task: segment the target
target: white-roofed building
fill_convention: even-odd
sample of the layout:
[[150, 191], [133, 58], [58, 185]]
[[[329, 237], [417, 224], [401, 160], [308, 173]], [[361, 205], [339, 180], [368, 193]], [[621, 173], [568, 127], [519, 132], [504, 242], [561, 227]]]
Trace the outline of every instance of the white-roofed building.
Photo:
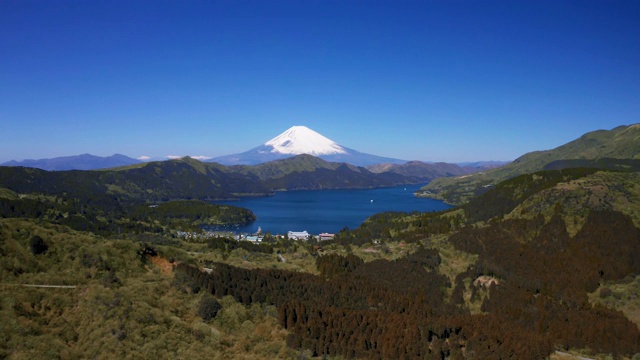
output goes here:
[[289, 231], [287, 234], [288, 238], [291, 239], [303, 240], [307, 240], [310, 235], [306, 230], [301, 232]]

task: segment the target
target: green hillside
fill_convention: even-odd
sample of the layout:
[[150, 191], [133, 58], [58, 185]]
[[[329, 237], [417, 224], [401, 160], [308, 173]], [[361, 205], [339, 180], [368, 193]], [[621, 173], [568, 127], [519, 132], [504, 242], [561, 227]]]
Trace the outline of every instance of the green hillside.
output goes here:
[[487, 192], [474, 198], [468, 203], [462, 206], [469, 222], [487, 221], [492, 218], [506, 216], [511, 214], [518, 217], [529, 217], [543, 213], [548, 215], [559, 204], [563, 204], [567, 211], [581, 211], [583, 215], [590, 210], [613, 210], [625, 213], [633, 217], [636, 224], [640, 225], [640, 207], [634, 200], [640, 198], [640, 180], [638, 171], [605, 171], [594, 168], [569, 168], [571, 169], [545, 171], [522, 175], [502, 182]]
[[254, 166], [225, 166], [215, 163], [206, 163], [187, 157], [181, 159], [159, 162], [152, 162], [124, 167], [94, 171], [59, 171], [53, 172], [30, 168], [18, 167], [0, 167], [0, 187], [19, 193], [35, 193], [58, 196], [73, 194], [84, 201], [108, 201], [116, 197], [119, 202], [158, 202], [179, 199], [197, 199], [204, 200], [237, 198], [239, 196], [263, 196], [272, 194], [274, 190], [329, 189], [347, 189], [380, 187], [418, 183], [418, 179], [390, 172], [375, 174], [364, 168], [342, 163], [333, 163], [308, 155], [300, 155], [294, 157]]
[[436, 178], [443, 177], [459, 176], [468, 174], [478, 171], [475, 169], [462, 167], [455, 164], [445, 163], [426, 163], [418, 161], [411, 161], [404, 164], [379, 164], [367, 166], [367, 169], [375, 173], [391, 172], [407, 176], [414, 177], [423, 181], [430, 181]]
[[268, 188], [275, 190], [297, 190], [363, 188], [370, 188], [410, 184], [421, 182], [418, 178], [399, 174], [392, 172], [374, 173], [363, 167], [359, 167], [344, 163], [329, 162], [317, 157], [309, 155], [300, 155], [293, 157], [252, 166], [233, 166], [229, 169], [248, 175], [255, 175], [263, 181]]
[[173, 199], [226, 199], [236, 197], [238, 193], [248, 193], [265, 194], [270, 193], [254, 176], [232, 173], [214, 165], [204, 164], [194, 159], [182, 159], [160, 162], [154, 162], [113, 170], [89, 171], [61, 171], [51, 172], [37, 169], [20, 167], [0, 167], [0, 186], [19, 193], [37, 193], [60, 196], [70, 194], [87, 201], [91, 199], [109, 199], [115, 197], [125, 202], [166, 201]]
[[[93, 214], [93, 205], [51, 195], [20, 194], [7, 190], [0, 192], [6, 201], [0, 221], [0, 284], [3, 290], [0, 356], [10, 358], [195, 358], [446, 358], [549, 358], [557, 350], [592, 357], [630, 358], [640, 352], [640, 318], [633, 297], [640, 285], [640, 180], [638, 172], [576, 168], [524, 174], [501, 183], [463, 207], [439, 213], [382, 213], [373, 216], [356, 229], [341, 231], [334, 241], [317, 243], [270, 237], [261, 245], [225, 238], [183, 240], [161, 230], [165, 226], [186, 226], [246, 213], [192, 201], [172, 201], [155, 206], [139, 205], [124, 216], [132, 227], [125, 227], [108, 208]], [[98, 233], [90, 228], [101, 222], [120, 224], [122, 232]], [[64, 224], [65, 210], [89, 226], [85, 229]], [[21, 209], [15, 201], [25, 201]]]
[[[243, 306], [230, 297], [218, 299], [219, 309], [202, 307], [212, 301], [207, 292], [185, 288], [171, 270], [177, 262], [189, 262], [186, 252], [176, 248], [156, 246], [151, 255], [143, 245], [129, 240], [107, 239], [28, 219], [0, 219], [0, 290], [0, 357], [8, 359], [89, 359], [170, 358], [211, 359], [234, 358], [257, 359], [271, 358], [294, 359], [296, 351], [286, 346], [286, 333], [278, 329], [276, 308], [266, 305]], [[39, 239], [46, 245], [46, 251], [34, 251], [33, 239]]]
[[[320, 158], [304, 154], [284, 159], [277, 160], [253, 166], [241, 165], [231, 166], [230, 168], [243, 174], [252, 174], [263, 180], [278, 178], [294, 173], [312, 172], [321, 169], [334, 170], [342, 164], [325, 161]], [[349, 166], [355, 169], [357, 167]]]
[[[436, 179], [421, 189], [420, 195], [442, 199], [452, 204], [462, 204], [503, 180], [523, 174], [542, 170], [549, 164], [555, 162], [557, 167], [560, 160], [595, 160], [607, 158], [614, 159], [640, 159], [640, 123], [628, 126], [621, 126], [611, 130], [602, 130], [590, 132], [571, 142], [551, 150], [531, 152], [522, 156], [511, 163], [499, 168], [479, 173], [451, 178], [442, 178]], [[566, 163], [568, 168], [572, 163]]]
[[391, 173], [373, 175], [368, 170], [304, 156], [260, 167], [228, 167], [186, 159], [101, 171], [50, 172], [21, 168], [0, 169], [0, 306], [0, 357], [11, 359], [42, 358], [205, 358], [452, 359], [554, 359], [568, 352], [584, 357], [629, 359], [640, 357], [640, 162], [633, 158], [612, 158], [555, 160], [542, 166], [547, 170], [521, 174], [482, 189], [465, 205], [442, 212], [382, 213], [370, 217], [356, 229], [342, 229], [332, 241], [296, 240], [266, 234], [262, 244], [220, 236], [177, 236], [177, 230], [200, 232], [199, 225], [249, 222], [255, 217], [248, 209], [212, 205], [200, 199], [247, 189], [243, 182], [262, 190], [328, 186], [364, 186], [376, 181], [395, 181]]

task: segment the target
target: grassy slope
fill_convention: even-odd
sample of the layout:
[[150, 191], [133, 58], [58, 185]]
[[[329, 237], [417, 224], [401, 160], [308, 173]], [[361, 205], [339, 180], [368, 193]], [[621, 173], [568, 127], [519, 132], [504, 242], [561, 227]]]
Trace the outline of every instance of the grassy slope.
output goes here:
[[[0, 286], [2, 293], [0, 300], [0, 357], [12, 359], [85, 358], [99, 357], [105, 359], [138, 358], [207, 358], [232, 359], [297, 358], [309, 355], [307, 351], [287, 348], [285, 340], [287, 333], [277, 322], [277, 311], [271, 306], [262, 305], [242, 306], [229, 296], [219, 300], [224, 308], [211, 322], [204, 322], [197, 314], [198, 304], [203, 294], [182, 291], [177, 287], [167, 257], [180, 262], [196, 262], [204, 266], [210, 261], [221, 261], [244, 268], [268, 267], [316, 273], [314, 253], [319, 251], [303, 244], [280, 249], [286, 261], [280, 262], [276, 254], [251, 253], [243, 249], [224, 252], [209, 249], [205, 243], [181, 243], [178, 247], [154, 246], [161, 252], [159, 257], [142, 259], [138, 253], [142, 244], [129, 240], [106, 239], [42, 221], [26, 219], [0, 219]], [[378, 246], [353, 247], [350, 251], [368, 261], [384, 258], [391, 259], [402, 257], [416, 250], [415, 244], [391, 243], [383, 250]], [[29, 240], [35, 235], [41, 237], [49, 247], [47, 253], [35, 255], [30, 251]], [[346, 255], [348, 250], [339, 245], [327, 245], [319, 254], [336, 253]], [[73, 289], [39, 288], [22, 287], [22, 284], [59, 285], [75, 285]]]
[[[130, 241], [116, 240], [105, 240], [59, 227], [22, 219], [2, 219], [0, 223], [0, 235], [4, 240], [0, 246], [0, 282], [2, 289], [0, 304], [0, 357], [12, 359], [85, 358], [121, 359], [128, 358], [235, 358], [241, 356], [248, 359], [275, 358], [293, 358], [297, 352], [286, 347], [284, 331], [277, 325], [277, 312], [271, 307], [262, 306], [243, 307], [230, 298], [221, 299], [223, 310], [210, 323], [205, 323], [195, 314], [201, 294], [184, 293], [172, 286], [173, 276], [148, 262], [142, 262], [136, 253], [140, 245]], [[33, 234], [42, 237], [49, 246], [48, 253], [33, 256], [27, 243]], [[27, 288], [18, 284], [62, 284], [79, 286], [73, 289]], [[186, 255], [175, 250], [168, 250], [179, 257]]]
[[452, 204], [461, 204], [466, 202], [472, 197], [483, 191], [481, 187], [495, 185], [501, 181], [518, 175], [543, 170], [545, 165], [554, 161], [565, 159], [595, 159], [602, 158], [635, 159], [640, 158], [640, 124], [621, 126], [609, 131], [601, 130], [588, 133], [573, 141], [551, 150], [531, 152], [522, 156], [511, 163], [499, 168], [476, 174], [461, 176], [453, 178], [438, 178], [420, 190], [426, 195], [443, 199]]
[[576, 234], [590, 209], [609, 209], [619, 211], [630, 216], [636, 226], [640, 228], [640, 173], [623, 173], [602, 171], [585, 177], [566, 182], [562, 182], [551, 188], [542, 191], [528, 198], [507, 215], [508, 218], [530, 218], [542, 213], [548, 219], [556, 210], [556, 205], [561, 203], [562, 211], [569, 234]]
[[[608, 282], [604, 284], [596, 291], [589, 295], [590, 302], [597, 302], [621, 311], [632, 321], [640, 327], [640, 275], [633, 277], [628, 277], [620, 281], [614, 282]], [[608, 289], [611, 291], [603, 293], [603, 289]]]
[[12, 200], [15, 200], [19, 198], [18, 193], [17, 195], [14, 191], [1, 187], [0, 188], [0, 198], [4, 198]]

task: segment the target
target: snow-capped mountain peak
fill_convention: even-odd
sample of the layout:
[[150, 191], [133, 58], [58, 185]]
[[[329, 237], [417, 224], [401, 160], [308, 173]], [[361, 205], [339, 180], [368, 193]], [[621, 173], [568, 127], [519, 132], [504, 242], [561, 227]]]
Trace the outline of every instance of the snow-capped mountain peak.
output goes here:
[[274, 153], [299, 155], [300, 154], [309, 154], [315, 156], [337, 154], [346, 154], [347, 152], [344, 148], [333, 141], [314, 131], [305, 126], [293, 126], [281, 134], [265, 143], [264, 146], [272, 148], [270, 152]]
[[340, 145], [305, 126], [293, 126], [276, 137], [257, 147], [242, 153], [217, 157], [210, 160], [225, 165], [254, 165], [304, 154], [315, 156], [331, 162], [345, 162], [353, 165], [362, 166], [381, 163], [403, 163], [407, 161], [362, 153]]

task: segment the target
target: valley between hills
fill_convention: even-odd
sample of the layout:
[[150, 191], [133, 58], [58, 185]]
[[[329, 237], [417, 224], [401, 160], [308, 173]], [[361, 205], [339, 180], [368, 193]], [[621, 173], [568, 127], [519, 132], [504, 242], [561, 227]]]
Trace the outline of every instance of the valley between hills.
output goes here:
[[[310, 155], [299, 155], [255, 165], [225, 165], [186, 158], [89, 171], [54, 171], [12, 166], [0, 166], [0, 277], [1, 296], [0, 357], [11, 359], [139, 358], [302, 359], [499, 359], [640, 358], [640, 141], [640, 124], [589, 133], [557, 149], [526, 154], [507, 166], [471, 173], [449, 167], [430, 167], [431, 174], [416, 171], [417, 163], [365, 167], [329, 161]], [[266, 234], [262, 242], [238, 241], [230, 236], [183, 239], [177, 231], [201, 232], [203, 225], [253, 222], [256, 216], [248, 209], [210, 204], [210, 200], [306, 189], [368, 188], [427, 183], [419, 195], [441, 199], [457, 206], [444, 212], [420, 213], [383, 212], [370, 217], [357, 228], [340, 230], [331, 241], [298, 240]]]

